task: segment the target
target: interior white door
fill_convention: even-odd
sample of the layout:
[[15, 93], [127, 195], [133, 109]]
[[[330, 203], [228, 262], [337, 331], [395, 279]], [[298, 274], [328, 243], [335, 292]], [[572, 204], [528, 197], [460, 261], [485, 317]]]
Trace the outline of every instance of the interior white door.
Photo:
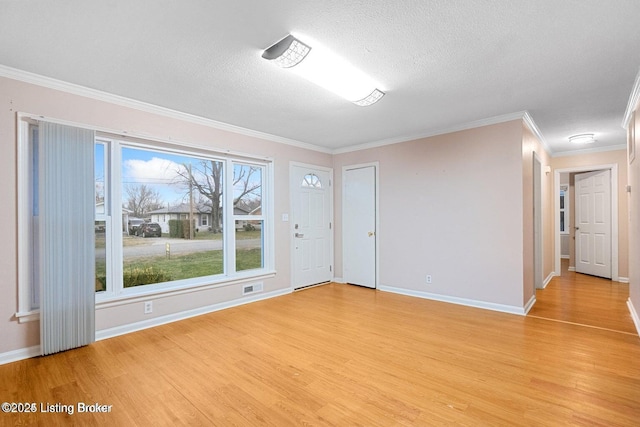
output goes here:
[[329, 171], [305, 166], [291, 165], [291, 172], [292, 217], [293, 247], [293, 287], [296, 289], [320, 283], [327, 282], [332, 279], [331, 254], [331, 199], [332, 195]]
[[344, 279], [347, 283], [376, 288], [376, 175], [375, 165], [344, 170], [343, 176], [343, 269]]
[[611, 170], [603, 170], [575, 175], [575, 218], [576, 230], [575, 234], [576, 272], [607, 278], [611, 278], [611, 235], [612, 231], [611, 218]]

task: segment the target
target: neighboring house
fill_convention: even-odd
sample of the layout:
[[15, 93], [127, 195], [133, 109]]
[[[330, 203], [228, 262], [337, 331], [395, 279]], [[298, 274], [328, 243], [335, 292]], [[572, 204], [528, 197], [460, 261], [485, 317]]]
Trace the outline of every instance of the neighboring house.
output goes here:
[[[134, 212], [124, 207], [122, 209], [122, 229], [123, 233], [128, 233], [128, 228], [127, 226], [129, 222], [130, 215]], [[105, 215], [105, 206], [104, 202], [97, 202], [96, 205], [96, 215]], [[104, 231], [105, 227], [104, 221], [96, 221], [96, 231]]]
[[[150, 217], [152, 222], [158, 223], [161, 227], [163, 233], [169, 233], [169, 220], [185, 219], [189, 219], [190, 207], [189, 203], [183, 203], [178, 205], [170, 206], [149, 212]], [[209, 230], [211, 226], [211, 207], [203, 204], [194, 204], [193, 209], [193, 218], [195, 222], [196, 230], [201, 231]], [[221, 227], [221, 223], [217, 226]]]

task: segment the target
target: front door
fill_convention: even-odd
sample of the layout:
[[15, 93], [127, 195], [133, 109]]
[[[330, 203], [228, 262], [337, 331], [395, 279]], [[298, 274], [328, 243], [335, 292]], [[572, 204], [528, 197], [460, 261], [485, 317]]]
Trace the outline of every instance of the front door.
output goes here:
[[611, 171], [607, 169], [599, 171], [577, 174], [575, 178], [575, 219], [576, 228], [575, 237], [576, 259], [576, 272], [607, 278], [611, 278], [611, 195]]
[[293, 258], [293, 285], [295, 289], [330, 281], [332, 277], [331, 240], [332, 233], [331, 204], [332, 197], [331, 176], [330, 170], [295, 164], [291, 166], [291, 178]]
[[343, 175], [343, 248], [344, 252], [343, 259], [343, 267], [344, 279], [347, 283], [376, 288], [376, 171], [375, 166], [345, 168]]

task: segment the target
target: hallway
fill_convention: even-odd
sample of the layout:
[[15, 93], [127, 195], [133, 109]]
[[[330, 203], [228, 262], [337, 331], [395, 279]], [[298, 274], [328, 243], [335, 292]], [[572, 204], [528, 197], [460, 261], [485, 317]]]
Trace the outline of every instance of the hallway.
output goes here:
[[527, 316], [575, 324], [629, 334], [638, 335], [627, 305], [629, 294], [629, 285], [601, 278], [568, 271], [568, 260], [563, 258], [561, 276], [553, 278], [545, 289], [537, 289], [536, 294], [537, 301]]

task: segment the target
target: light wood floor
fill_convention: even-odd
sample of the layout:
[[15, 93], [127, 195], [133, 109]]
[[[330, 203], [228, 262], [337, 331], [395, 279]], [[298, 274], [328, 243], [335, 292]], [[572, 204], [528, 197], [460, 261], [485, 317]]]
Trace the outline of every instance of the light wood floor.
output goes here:
[[554, 277], [545, 289], [536, 291], [536, 303], [528, 314], [532, 316], [600, 328], [638, 335], [627, 305], [629, 294], [629, 285], [600, 278], [568, 271], [569, 260], [563, 258], [561, 276]]
[[529, 316], [517, 316], [403, 296], [347, 285], [331, 284], [98, 342], [88, 347], [0, 366], [0, 401], [74, 404], [83, 402], [113, 405], [111, 414], [1, 414], [0, 425], [82, 425], [233, 425], [430, 426], [434, 425], [549, 426], [584, 425], [611, 426], [637, 426], [640, 419], [640, 339], [636, 335]]

